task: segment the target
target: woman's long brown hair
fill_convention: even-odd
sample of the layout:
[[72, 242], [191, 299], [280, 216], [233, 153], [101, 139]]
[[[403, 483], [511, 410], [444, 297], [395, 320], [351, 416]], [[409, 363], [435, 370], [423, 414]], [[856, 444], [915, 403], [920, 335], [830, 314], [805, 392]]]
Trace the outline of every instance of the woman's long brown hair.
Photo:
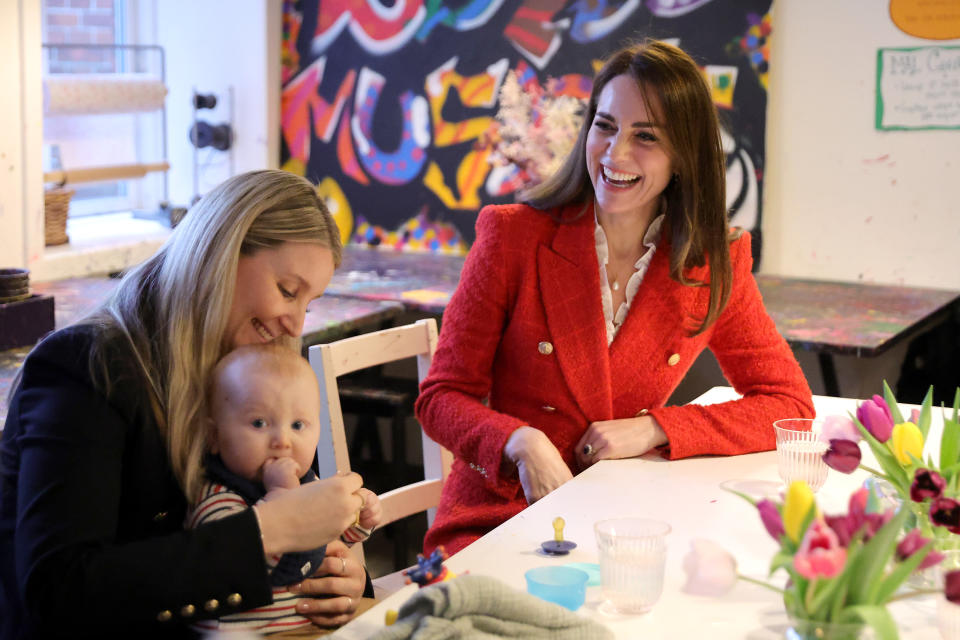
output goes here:
[[[663, 192], [666, 203], [666, 225], [671, 237], [670, 273], [673, 279], [687, 286], [709, 286], [709, 301], [705, 317], [693, 319], [700, 324], [691, 335], [700, 334], [715, 322], [728, 301], [732, 282], [729, 242], [740, 234], [729, 232], [725, 201], [725, 160], [721, 145], [718, 117], [709, 89], [695, 62], [681, 49], [660, 41], [648, 41], [621, 49], [610, 57], [596, 75], [582, 125], [575, 146], [557, 173], [521, 194], [524, 202], [538, 209], [549, 210], [575, 203], [587, 203], [595, 197], [586, 164], [586, 141], [596, 113], [599, 95], [610, 80], [623, 74], [635, 79], [645, 98], [648, 110], [654, 105], [659, 105], [658, 119], [666, 135], [675, 175]], [[687, 279], [685, 271], [709, 262], [709, 283]]]

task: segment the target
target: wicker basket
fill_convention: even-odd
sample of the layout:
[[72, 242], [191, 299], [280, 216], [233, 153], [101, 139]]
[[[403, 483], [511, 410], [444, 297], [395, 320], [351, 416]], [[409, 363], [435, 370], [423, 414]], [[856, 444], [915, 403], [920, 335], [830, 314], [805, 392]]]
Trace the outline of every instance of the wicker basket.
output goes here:
[[64, 244], [69, 241], [66, 228], [70, 200], [74, 193], [73, 189], [57, 187], [45, 190], [45, 242], [47, 246]]

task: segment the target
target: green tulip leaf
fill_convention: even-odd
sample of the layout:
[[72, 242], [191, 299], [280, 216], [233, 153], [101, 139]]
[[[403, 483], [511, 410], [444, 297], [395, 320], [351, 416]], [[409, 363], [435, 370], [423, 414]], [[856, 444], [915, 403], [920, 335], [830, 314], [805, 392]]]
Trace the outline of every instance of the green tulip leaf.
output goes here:
[[958, 418], [960, 418], [960, 416], [958, 416], [958, 412], [960, 412], [960, 387], [956, 388], [955, 396], [953, 406], [953, 414], [952, 418], [953, 422], [958, 422]]
[[923, 436], [924, 443], [926, 443], [928, 433], [931, 421], [933, 392], [934, 390], [933, 386], [931, 385], [922, 403], [918, 424], [918, 426]]
[[843, 571], [840, 575], [832, 579], [818, 581], [822, 587], [816, 593], [811, 602], [809, 613], [813, 619], [827, 619], [834, 604], [836, 601], [842, 602], [846, 599], [842, 596], [837, 597], [839, 593], [846, 593], [846, 589], [850, 579], [850, 571]]
[[863, 551], [855, 557], [853, 564], [850, 568], [852, 576], [849, 601], [853, 604], [877, 604], [870, 600], [871, 592], [875, 591], [874, 583], [880, 581], [880, 577], [887, 563], [894, 553], [896, 545], [896, 537], [902, 529], [906, 519], [910, 514], [910, 509], [900, 509], [891, 520], [884, 524], [864, 546]]
[[793, 554], [782, 550], [776, 553], [772, 558], [768, 576], [772, 576], [779, 568], [788, 568], [792, 567], [793, 561]]
[[948, 468], [958, 462], [958, 453], [960, 453], [960, 425], [956, 421], [948, 420], [944, 420], [940, 451], [940, 468]]
[[885, 380], [883, 382], [883, 393], [884, 399], [889, 408], [890, 409], [894, 424], [905, 422], [900, 410], [893, 392]]
[[918, 567], [932, 549], [933, 545], [932, 539], [908, 558], [895, 566], [895, 567], [884, 580], [876, 585], [871, 599], [877, 603], [885, 603], [896, 591], [899, 587]]
[[899, 640], [897, 627], [891, 615], [884, 606], [860, 605], [846, 608], [842, 615], [842, 621], [853, 622], [861, 620], [876, 630], [877, 640]]

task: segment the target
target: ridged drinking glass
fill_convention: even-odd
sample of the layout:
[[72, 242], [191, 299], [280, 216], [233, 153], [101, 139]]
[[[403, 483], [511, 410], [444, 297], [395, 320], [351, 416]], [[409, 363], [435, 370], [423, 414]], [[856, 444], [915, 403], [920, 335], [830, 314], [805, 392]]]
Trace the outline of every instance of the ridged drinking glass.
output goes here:
[[787, 486], [798, 480], [803, 480], [809, 485], [812, 491], [817, 491], [824, 483], [828, 474], [828, 467], [822, 457], [830, 445], [820, 439], [822, 419], [783, 419], [774, 422], [776, 437], [776, 446], [779, 475]]
[[642, 518], [616, 518], [597, 522], [594, 526], [599, 552], [602, 591], [605, 601], [601, 607], [601, 611], [620, 614], [636, 614], [649, 612], [662, 594], [667, 546], [666, 537], [671, 528], [666, 522]]

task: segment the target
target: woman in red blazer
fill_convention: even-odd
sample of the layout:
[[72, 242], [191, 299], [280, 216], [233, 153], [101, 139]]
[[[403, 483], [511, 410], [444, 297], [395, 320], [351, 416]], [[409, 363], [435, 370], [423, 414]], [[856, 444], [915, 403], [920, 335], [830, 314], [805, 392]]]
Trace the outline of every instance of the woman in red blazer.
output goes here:
[[[814, 415], [810, 390], [790, 350], [767, 315], [753, 277], [749, 234], [729, 230], [725, 213], [724, 166], [716, 114], [709, 91], [694, 61], [677, 47], [654, 41], [620, 50], [598, 72], [576, 145], [557, 175], [525, 193], [526, 205], [484, 207], [477, 220], [477, 238], [467, 259], [458, 288], [445, 313], [438, 349], [416, 405], [425, 432], [456, 455], [435, 520], [424, 541], [427, 553], [440, 544], [456, 552], [572, 477], [573, 472], [601, 459], [639, 456], [656, 447], [669, 459], [704, 454], [732, 455], [774, 448], [773, 420]], [[742, 399], [713, 406], [664, 406], [667, 400], [702, 350], [709, 347]]]

